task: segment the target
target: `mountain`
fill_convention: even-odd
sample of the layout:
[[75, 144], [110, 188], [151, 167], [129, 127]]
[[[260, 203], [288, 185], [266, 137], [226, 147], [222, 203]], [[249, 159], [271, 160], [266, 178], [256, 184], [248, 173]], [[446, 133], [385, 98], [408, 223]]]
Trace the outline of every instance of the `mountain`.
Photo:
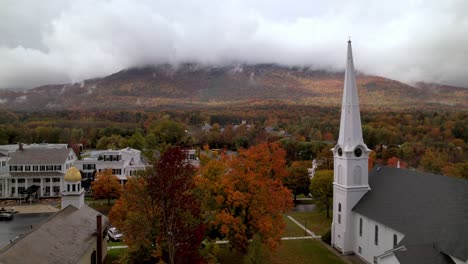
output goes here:
[[[178, 67], [166, 65], [126, 69], [106, 77], [87, 80], [80, 83], [43, 86], [24, 91], [14, 91], [4, 90], [0, 91], [0, 108], [20, 111], [114, 109], [128, 109], [170, 107], [204, 107], [209, 106], [267, 104], [279, 101], [283, 103], [311, 105], [340, 106], [343, 86], [344, 73], [313, 70], [306, 68], [272, 65], [238, 65], [218, 67], [209, 67], [196, 64], [185, 64]], [[419, 83], [413, 86], [382, 77], [358, 74], [357, 80], [360, 102], [363, 107], [393, 109], [421, 107], [468, 107], [468, 89], [463, 88], [423, 83]]]

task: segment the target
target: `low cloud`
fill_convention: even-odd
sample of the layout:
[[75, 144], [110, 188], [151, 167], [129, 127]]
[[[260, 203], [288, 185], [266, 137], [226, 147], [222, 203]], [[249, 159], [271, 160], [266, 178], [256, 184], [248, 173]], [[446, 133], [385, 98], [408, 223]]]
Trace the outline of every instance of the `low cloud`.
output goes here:
[[0, 88], [28, 88], [45, 84], [75, 82], [90, 78], [108, 75], [124, 68], [152, 64], [193, 62], [209, 65], [221, 65], [235, 63], [276, 63], [288, 66], [308, 66], [319, 69], [342, 70], [344, 66], [347, 36], [352, 36], [356, 68], [364, 73], [374, 74], [406, 82], [420, 81], [435, 82], [468, 87], [468, 44], [468, 1], [394, 1], [386, 3], [367, 0], [355, 1], [318, 1], [300, 0], [292, 2], [276, 1], [218, 1], [212, 0], [190, 1], [142, 1], [120, 0], [96, 1], [50, 1], [38, 3], [20, 0], [5, 8], [0, 8], [0, 17], [4, 18], [0, 27], [0, 35], [5, 36], [0, 42]]

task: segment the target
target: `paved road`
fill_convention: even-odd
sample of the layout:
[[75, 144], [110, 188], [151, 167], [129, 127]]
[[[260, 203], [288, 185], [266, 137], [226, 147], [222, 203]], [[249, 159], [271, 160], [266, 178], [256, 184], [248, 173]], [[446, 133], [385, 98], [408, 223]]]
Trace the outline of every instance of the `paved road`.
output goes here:
[[0, 248], [1, 248], [8, 244], [10, 240], [14, 239], [21, 234], [25, 234], [33, 227], [42, 223], [47, 220], [51, 216], [55, 213], [32, 213], [30, 214], [16, 214], [13, 220], [9, 221], [0, 221]]

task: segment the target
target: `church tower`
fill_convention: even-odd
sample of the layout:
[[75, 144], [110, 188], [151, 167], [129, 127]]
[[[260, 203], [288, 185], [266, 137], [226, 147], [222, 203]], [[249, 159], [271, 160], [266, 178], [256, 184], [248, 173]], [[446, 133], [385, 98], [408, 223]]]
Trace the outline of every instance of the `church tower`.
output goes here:
[[80, 171], [73, 165], [66, 173], [64, 177], [64, 186], [61, 199], [61, 208], [63, 209], [67, 207], [68, 205], [72, 205], [78, 209], [80, 209], [84, 204], [84, 190], [81, 185], [81, 181], [82, 179]]
[[363, 140], [360, 115], [355, 73], [352, 54], [351, 42], [349, 39], [347, 50], [346, 68], [344, 86], [339, 136], [338, 142], [332, 150], [334, 156], [333, 207], [332, 238], [332, 245], [344, 254], [351, 254], [354, 250], [354, 246], [353, 235], [356, 229], [353, 220], [351, 210], [370, 188], [368, 184], [368, 156], [370, 152]]

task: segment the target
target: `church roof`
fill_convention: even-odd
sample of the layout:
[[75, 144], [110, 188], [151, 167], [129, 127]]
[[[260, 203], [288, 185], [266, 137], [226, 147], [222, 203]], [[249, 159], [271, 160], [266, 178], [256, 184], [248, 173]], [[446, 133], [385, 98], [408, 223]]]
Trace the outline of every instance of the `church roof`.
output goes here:
[[[96, 216], [100, 213], [85, 205], [79, 209], [73, 206], [68, 206], [56, 214], [44, 223], [40, 225], [29, 233], [0, 250], [0, 264], [31, 263], [48, 264], [77, 263], [90, 248], [95, 246], [96, 228]], [[106, 225], [107, 218], [103, 216], [103, 229]]]
[[431, 251], [440, 252], [457, 258], [464, 261], [468, 260], [468, 209], [467, 205], [468, 197], [468, 180], [404, 169], [376, 166], [369, 176], [369, 183], [371, 190], [366, 193], [353, 209], [354, 211], [401, 232], [405, 236], [398, 246], [405, 246], [408, 250], [395, 252], [396, 256], [402, 264], [407, 263], [452, 263], [443, 261], [445, 258], [434, 258], [430, 261], [426, 260], [421, 261], [420, 257], [423, 251]]

